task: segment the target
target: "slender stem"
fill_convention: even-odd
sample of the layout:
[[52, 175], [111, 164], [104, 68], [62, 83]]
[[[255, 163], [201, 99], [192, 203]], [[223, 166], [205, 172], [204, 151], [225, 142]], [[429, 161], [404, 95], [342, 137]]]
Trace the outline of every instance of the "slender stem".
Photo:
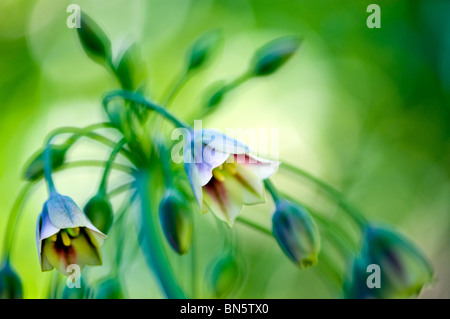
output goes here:
[[101, 181], [98, 192], [102, 194], [105, 194], [107, 190], [107, 182], [112, 165], [117, 155], [122, 148], [126, 141], [125, 139], [121, 139], [116, 145], [112, 151], [106, 165]]
[[103, 103], [104, 108], [107, 109], [107, 106], [110, 101], [111, 100], [116, 97], [120, 97], [126, 100], [135, 102], [144, 106], [151, 110], [155, 111], [164, 117], [171, 122], [177, 127], [180, 127], [190, 129], [189, 125], [188, 125], [177, 118], [164, 108], [164, 107], [152, 102], [145, 99], [140, 93], [121, 90], [117, 90], [110, 93], [104, 98]]
[[50, 143], [52, 138], [51, 138], [46, 142], [45, 146], [44, 155], [44, 177], [46, 181], [47, 182], [49, 195], [56, 193], [56, 188], [55, 188], [52, 176], [52, 166], [51, 149], [51, 145]]
[[[55, 173], [61, 171], [68, 169], [74, 168], [89, 167], [104, 167], [107, 163], [106, 161], [98, 160], [80, 160], [78, 161], [74, 161], [68, 162], [64, 164], [60, 167], [54, 170]], [[135, 169], [127, 165], [116, 163], [112, 163], [111, 168], [128, 174], [134, 176], [134, 175], [136, 171]]]
[[244, 73], [233, 81], [227, 85], [227, 91], [229, 91], [244, 83], [248, 80], [251, 79], [251, 74], [250, 72], [246, 72]]
[[[73, 134], [66, 142], [68, 147], [75, 143], [80, 137], [84, 137], [89, 138], [105, 145], [111, 148], [113, 148], [117, 143], [104, 136], [91, 131], [101, 128], [116, 128], [109, 123], [97, 123], [84, 127], [86, 128], [70, 127], [61, 127], [54, 130], [47, 136], [46, 140], [51, 139], [59, 135], [66, 134]], [[128, 160], [132, 161], [133, 157], [130, 152], [124, 149], [119, 150]]]
[[155, 210], [154, 195], [154, 181], [150, 172], [142, 170], [138, 176], [138, 187], [141, 206], [141, 215], [142, 221], [140, 227], [140, 234], [142, 238], [140, 242], [146, 258], [147, 263], [156, 277], [165, 296], [170, 299], [185, 299], [185, 294], [175, 277], [174, 273], [163, 248], [164, 246], [158, 225], [158, 215]]
[[189, 71], [183, 71], [183, 72], [177, 79], [173, 85], [172, 84], [170, 90], [171, 91], [167, 90], [168, 93], [165, 95], [166, 97], [163, 101], [163, 106], [164, 104], [167, 108], [173, 100], [179, 93], [183, 87], [188, 81], [190, 73]]
[[[87, 126], [83, 128], [73, 127], [60, 127], [55, 129], [49, 133], [45, 139], [45, 140], [49, 140], [49, 139], [61, 134], [72, 133], [76, 133], [75, 135], [79, 136], [84, 135], [95, 130], [105, 128], [116, 128], [110, 123], [106, 122], [102, 122], [100, 123], [95, 123]], [[78, 137], [73, 137], [74, 140]]]
[[3, 255], [2, 260], [7, 260], [12, 249], [13, 239], [15, 231], [18, 221], [20, 213], [21, 208], [25, 202], [26, 198], [33, 186], [34, 186], [35, 182], [29, 182], [23, 186], [19, 193], [19, 194], [14, 203], [11, 212], [10, 212], [6, 226], [6, 230], [4, 238], [4, 244]]
[[112, 272], [113, 276], [117, 277], [119, 276], [123, 258], [123, 249], [125, 238], [127, 235], [124, 229], [124, 225], [122, 222], [123, 218], [133, 202], [135, 197], [131, 195], [131, 197], [125, 199], [122, 203], [117, 213], [118, 217], [113, 225], [117, 225], [115, 230], [117, 234], [117, 238], [116, 261], [114, 264]]
[[275, 203], [276, 204], [280, 201], [280, 197], [278, 193], [278, 192], [273, 184], [270, 180], [271, 179], [265, 179], [264, 182], [265, 187], [269, 192]]
[[160, 163], [162, 168], [165, 187], [167, 189], [171, 188], [173, 183], [173, 175], [172, 171], [170, 167], [170, 159], [168, 155], [168, 150], [162, 142], [158, 142], [158, 148], [157, 148], [159, 152]]
[[247, 219], [241, 216], [238, 216], [236, 220], [237, 221], [249, 227], [259, 231], [267, 235], [272, 236], [272, 231], [269, 229], [265, 227]]
[[197, 282], [197, 245], [195, 227], [195, 218], [192, 218], [193, 222], [192, 238], [191, 239], [192, 242], [191, 247], [191, 273], [192, 289], [191, 293], [192, 297], [191, 298], [195, 299], [197, 295], [197, 286], [196, 288]]
[[305, 178], [312, 182], [321, 188], [333, 198], [337, 201], [338, 205], [343, 208], [344, 211], [362, 228], [366, 226], [368, 222], [364, 216], [352, 205], [348, 203], [342, 194], [334, 188], [328, 184], [317, 178], [308, 172], [292, 165], [286, 163], [282, 163], [281, 167], [295, 174]]
[[110, 197], [113, 197], [118, 195], [124, 192], [129, 190], [131, 188], [135, 187], [135, 183], [127, 183], [125, 184], [124, 184], [115, 188], [108, 193], [109, 198]]

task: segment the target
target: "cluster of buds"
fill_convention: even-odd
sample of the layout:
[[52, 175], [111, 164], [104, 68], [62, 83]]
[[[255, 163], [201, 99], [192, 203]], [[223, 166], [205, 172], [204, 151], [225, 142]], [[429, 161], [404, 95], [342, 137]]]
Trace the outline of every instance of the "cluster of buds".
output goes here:
[[[36, 239], [41, 271], [56, 269], [64, 275], [69, 275], [68, 266], [74, 264], [82, 268], [103, 264], [101, 247], [114, 222], [114, 213], [107, 190], [107, 177], [117, 154], [125, 149], [133, 171], [131, 185], [135, 185], [141, 200], [142, 213], [141, 230], [143, 250], [147, 252], [149, 265], [155, 273], [167, 297], [185, 297], [170, 270], [159, 234], [160, 229], [171, 248], [179, 255], [187, 254], [193, 240], [193, 205], [203, 213], [209, 212], [231, 228], [240, 215], [244, 206], [265, 203], [265, 189], [269, 191], [275, 203], [271, 230], [266, 230], [276, 241], [284, 254], [301, 269], [317, 265], [321, 248], [321, 240], [318, 228], [310, 212], [297, 202], [279, 195], [269, 178], [277, 172], [281, 163], [260, 157], [242, 142], [214, 130], [194, 130], [169, 112], [167, 106], [184, 82], [180, 81], [166, 99], [166, 105], [159, 105], [146, 99], [137, 89], [132, 60], [132, 46], [125, 50], [118, 56], [114, 56], [108, 36], [83, 12], [81, 26], [77, 31], [82, 45], [87, 55], [113, 73], [123, 90], [111, 92], [104, 100], [103, 105], [110, 121], [109, 126], [118, 130], [124, 138], [113, 145], [98, 191], [88, 202], [83, 210], [69, 197], [59, 194], [53, 185], [52, 172], [64, 165], [67, 151], [75, 140], [71, 139], [60, 145], [47, 144], [30, 162], [25, 172], [26, 179], [33, 182], [45, 176], [49, 190], [49, 196], [37, 220]], [[348, 297], [376, 298], [406, 297], [416, 293], [432, 278], [432, 269], [425, 257], [407, 240], [394, 231], [382, 227], [365, 226], [361, 254], [354, 262], [353, 273], [345, 289]], [[154, 141], [145, 126], [148, 111], [153, 111], [188, 132], [183, 153], [184, 168], [192, 196], [192, 200], [172, 183], [168, 160], [161, 160], [166, 180], [165, 191], [159, 204], [159, 214], [153, 214], [151, 201], [148, 190], [158, 186], [150, 185], [148, 175], [154, 168]], [[273, 40], [259, 49], [245, 72], [234, 81], [223, 85], [209, 98], [203, 111], [207, 113], [218, 107], [225, 94], [249, 79], [270, 75], [283, 66], [300, 47], [300, 39], [290, 36]], [[236, 254], [230, 250], [215, 259], [209, 268], [211, 288], [215, 297], [222, 298], [228, 296], [235, 287], [241, 271]], [[201, 37], [190, 49], [182, 81], [205, 64], [221, 37], [221, 32], [213, 31]], [[22, 294], [20, 279], [12, 268], [7, 257], [0, 268], [0, 298], [20, 298]], [[124, 294], [119, 280], [110, 276], [99, 282], [93, 290], [96, 298], [123, 298]], [[383, 285], [381, 289], [369, 290], [362, 279], [367, 264], [378, 264], [382, 270]], [[88, 288], [75, 293], [65, 290], [66, 298], [86, 298]], [[122, 104], [111, 107], [108, 102], [117, 97], [124, 99]]]

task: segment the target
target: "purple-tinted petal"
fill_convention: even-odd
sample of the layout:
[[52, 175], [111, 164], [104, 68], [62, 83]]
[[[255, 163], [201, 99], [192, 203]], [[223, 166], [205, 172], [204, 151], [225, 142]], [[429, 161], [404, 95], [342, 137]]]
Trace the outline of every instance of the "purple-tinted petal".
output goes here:
[[87, 219], [84, 213], [78, 206], [70, 197], [57, 194], [52, 194], [45, 204], [46, 208], [45, 210], [49, 218], [54, 227], [61, 229], [66, 228], [85, 227], [87, 223]]
[[250, 152], [249, 147], [245, 144], [237, 140], [226, 135], [219, 131], [211, 129], [206, 129], [200, 132], [195, 132], [196, 135], [195, 138], [196, 143], [200, 138], [204, 145], [217, 150], [224, 153], [237, 154], [241, 154]]
[[197, 165], [193, 162], [185, 162], [185, 168], [190, 185], [193, 191], [193, 193], [200, 207], [202, 207], [203, 200], [202, 191], [202, 187], [201, 183], [200, 174]]
[[213, 149], [209, 147], [204, 147], [203, 156], [203, 162], [199, 163], [196, 163], [197, 168], [200, 176], [200, 180], [201, 186], [205, 185], [209, 182], [212, 177], [212, 170], [217, 167], [221, 165], [228, 159], [229, 155], [228, 153], [223, 153]]

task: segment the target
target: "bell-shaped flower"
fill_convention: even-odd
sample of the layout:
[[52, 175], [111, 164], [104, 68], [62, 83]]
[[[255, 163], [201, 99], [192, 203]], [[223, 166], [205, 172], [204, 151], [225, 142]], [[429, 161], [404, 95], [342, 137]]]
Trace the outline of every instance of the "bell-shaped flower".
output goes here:
[[68, 275], [67, 267], [72, 264], [76, 264], [82, 269], [87, 265], [101, 265], [102, 261], [100, 248], [106, 236], [95, 227], [72, 199], [57, 193], [51, 193], [50, 197], [45, 203], [42, 211], [37, 220], [36, 235], [36, 239], [39, 258], [42, 271], [49, 271], [55, 268], [63, 274]]
[[220, 219], [225, 222], [231, 227], [237, 217], [240, 213], [244, 204], [250, 205], [264, 202], [264, 189], [263, 180], [269, 177], [276, 172], [280, 163], [254, 156], [248, 146], [215, 130], [193, 131], [184, 152], [184, 159], [186, 171], [195, 196], [203, 212], [210, 210]]

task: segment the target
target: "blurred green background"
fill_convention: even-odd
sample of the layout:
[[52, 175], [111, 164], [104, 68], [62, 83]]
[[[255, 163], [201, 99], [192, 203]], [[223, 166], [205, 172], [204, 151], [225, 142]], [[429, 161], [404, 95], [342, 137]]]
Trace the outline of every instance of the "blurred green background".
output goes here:
[[[340, 190], [369, 218], [394, 225], [413, 240], [431, 260], [436, 272], [436, 282], [422, 291], [421, 297], [450, 298], [450, 110], [450, 2], [443, 0], [422, 0], [375, 1], [381, 8], [381, 29], [369, 29], [366, 25], [368, 1], [222, 0], [99, 0], [95, 1], [1, 0], [0, 9], [0, 241], [2, 241], [8, 214], [22, 183], [22, 165], [42, 145], [45, 135], [52, 129], [62, 125], [82, 126], [105, 119], [100, 104], [103, 93], [119, 87], [110, 74], [87, 58], [73, 30], [66, 27], [67, 7], [70, 3], [79, 4], [107, 33], [113, 42], [115, 50], [132, 41], [139, 43], [143, 63], [140, 67], [147, 76], [152, 97], [158, 99], [181, 70], [187, 47], [206, 30], [222, 28], [225, 40], [213, 63], [190, 82], [174, 104], [174, 112], [185, 118], [201, 103], [204, 89], [217, 80], [232, 80], [246, 68], [254, 51], [264, 43], [278, 36], [294, 34], [304, 38], [302, 49], [275, 75], [246, 83], [227, 96], [220, 110], [204, 119], [204, 126], [221, 128], [280, 128], [279, 158], [312, 172]], [[230, 297], [270, 298], [337, 297], [340, 292], [330, 288], [329, 278], [318, 269], [298, 270], [282, 253], [273, 239], [238, 224], [232, 229], [237, 235], [242, 267], [241, 283]], [[11, 260], [23, 280], [25, 298], [45, 297], [52, 274], [40, 272], [35, 241], [35, 221], [46, 198], [45, 188], [42, 183], [25, 206]], [[94, 192], [102, 171], [90, 168], [74, 170], [57, 176], [56, 182], [61, 192], [70, 195], [82, 206]], [[122, 277], [128, 298], [161, 297], [140, 253], [124, 270]], [[310, 185], [280, 172], [273, 180], [279, 187], [326, 212], [330, 220], [341, 221], [342, 215]], [[195, 217], [201, 225], [199, 259], [200, 287], [206, 286], [203, 274], [208, 264], [217, 254], [222, 241], [210, 214]], [[106, 150], [85, 142], [70, 152], [70, 159], [106, 158]], [[265, 225], [270, 226], [271, 202], [262, 206], [245, 208], [243, 214]], [[89, 270], [92, 280], [108, 274], [115, 243], [111, 239], [104, 247], [104, 266]], [[182, 269], [189, 261], [171, 256], [183, 284], [190, 284]], [[346, 268], [345, 261], [335, 257], [335, 267], [341, 274]], [[130, 246], [136, 241], [136, 234], [129, 218]], [[112, 180], [119, 182], [123, 177], [117, 174]]]

